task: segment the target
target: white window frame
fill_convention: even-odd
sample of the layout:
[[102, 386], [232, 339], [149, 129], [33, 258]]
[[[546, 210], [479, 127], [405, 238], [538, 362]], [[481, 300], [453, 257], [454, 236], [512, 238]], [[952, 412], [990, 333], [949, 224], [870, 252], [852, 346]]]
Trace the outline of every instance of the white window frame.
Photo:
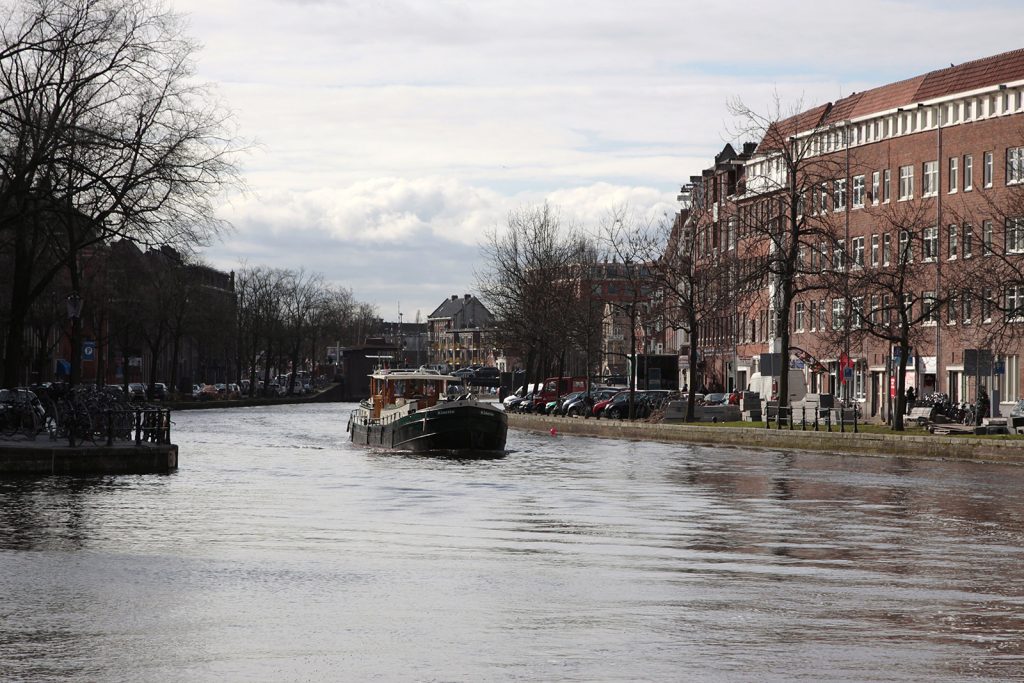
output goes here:
[[858, 175], [853, 178], [853, 192], [852, 205], [855, 209], [864, 207], [865, 203], [865, 175]]
[[958, 192], [959, 176], [959, 157], [954, 156], [949, 158], [948, 163], [948, 193], [953, 194]]
[[853, 264], [852, 265], [856, 268], [863, 268], [865, 264], [864, 260], [865, 252], [865, 236], [860, 236], [851, 239], [851, 248]]
[[938, 165], [938, 161], [924, 161], [922, 167], [922, 197], [929, 197], [938, 195], [939, 174]]
[[795, 305], [794, 319], [795, 329], [796, 332], [804, 332], [805, 316], [805, 303], [802, 301], [797, 301]]
[[1015, 147], [1013, 148], [1008, 148], [1006, 155], [1007, 160], [1006, 169], [1006, 185], [1018, 184], [1024, 181], [1024, 147]]
[[963, 236], [961, 250], [964, 259], [970, 259], [973, 255], [973, 229], [971, 223], [965, 223], [963, 227]]
[[833, 210], [836, 212], [840, 212], [846, 210], [847, 200], [846, 194], [847, 192], [847, 183], [846, 179], [836, 179], [833, 184]]
[[993, 184], [994, 174], [994, 162], [993, 153], [990, 151], [985, 151], [983, 157], [983, 188], [991, 188]]
[[832, 329], [837, 330], [841, 329], [843, 325], [845, 314], [845, 300], [841, 298], [832, 298]]
[[889, 266], [891, 262], [891, 233], [883, 233], [882, 240], [882, 266]]
[[991, 256], [994, 252], [993, 240], [994, 236], [994, 228], [992, 220], [986, 220], [982, 222], [982, 256]]
[[880, 200], [879, 196], [881, 187], [880, 174], [879, 170], [872, 173], [872, 185], [871, 196], [873, 205], [878, 205]]
[[904, 201], [912, 199], [914, 195], [914, 165], [899, 166], [899, 201]]
[[1015, 284], [1007, 285], [1004, 291], [1004, 296], [1006, 316], [1007, 320], [1011, 322], [1024, 322], [1024, 284]]
[[1007, 254], [1017, 254], [1024, 253], [1024, 218], [1006, 218], [1005, 250]]
[[871, 234], [871, 267], [878, 267], [880, 263], [880, 243], [878, 234]]
[[968, 154], [964, 156], [964, 192], [973, 191], [973, 155]]
[[923, 229], [922, 234], [922, 258], [924, 262], [933, 262], [939, 257], [939, 245], [938, 226], [931, 226]]
[[960, 229], [958, 225], [954, 224], [949, 224], [947, 231], [947, 260], [956, 260], [958, 256], [959, 246], [959, 233]]

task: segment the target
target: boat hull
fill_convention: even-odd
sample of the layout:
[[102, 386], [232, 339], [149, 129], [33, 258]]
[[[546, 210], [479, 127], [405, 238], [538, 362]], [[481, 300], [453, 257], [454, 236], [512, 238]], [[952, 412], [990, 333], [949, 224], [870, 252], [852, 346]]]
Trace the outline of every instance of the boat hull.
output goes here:
[[377, 422], [354, 415], [349, 424], [351, 439], [354, 444], [390, 449], [417, 452], [442, 451], [476, 451], [485, 452], [504, 451], [507, 434], [507, 416], [503, 410], [487, 404], [473, 403], [461, 404], [443, 404], [407, 415], [388, 423]]

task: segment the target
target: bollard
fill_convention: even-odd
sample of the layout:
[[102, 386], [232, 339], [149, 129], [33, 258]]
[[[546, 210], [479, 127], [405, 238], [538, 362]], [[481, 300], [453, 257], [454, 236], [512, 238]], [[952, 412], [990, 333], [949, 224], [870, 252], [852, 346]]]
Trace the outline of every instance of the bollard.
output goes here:
[[806, 431], [806, 406], [802, 405], [801, 408], [801, 431]]
[[819, 431], [819, 418], [820, 408], [815, 408], [814, 414], [814, 418], [813, 429], [815, 432]]
[[830, 408], [826, 413], [826, 424], [827, 432], [831, 433], [832, 429], [831, 412], [832, 412]]
[[845, 414], [846, 408], [841, 404], [839, 411], [840, 423], [840, 432], [845, 434]]
[[113, 415], [111, 409], [105, 410], [106, 418], [106, 425], [107, 435], [106, 446], [113, 446]]
[[854, 434], [858, 433], [859, 406], [859, 404], [855, 404], [854, 409]]

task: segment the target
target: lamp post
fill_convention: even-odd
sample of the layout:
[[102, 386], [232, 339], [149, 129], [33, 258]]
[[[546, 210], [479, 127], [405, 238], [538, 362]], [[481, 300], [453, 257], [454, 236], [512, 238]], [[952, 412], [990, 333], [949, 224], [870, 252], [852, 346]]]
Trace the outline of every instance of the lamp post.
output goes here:
[[73, 387], [79, 382], [81, 367], [81, 314], [84, 301], [77, 291], [72, 291], [66, 298], [67, 315], [71, 324], [70, 347], [70, 367], [69, 385]]

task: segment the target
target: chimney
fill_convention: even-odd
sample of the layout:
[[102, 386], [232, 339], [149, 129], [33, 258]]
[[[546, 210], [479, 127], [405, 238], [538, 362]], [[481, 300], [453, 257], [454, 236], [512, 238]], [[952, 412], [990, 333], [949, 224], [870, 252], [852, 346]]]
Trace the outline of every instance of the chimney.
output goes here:
[[451, 295], [451, 301], [455, 301], [459, 298], [458, 297], [457, 295]]
[[468, 301], [469, 299], [470, 301], [471, 296], [470, 294], [464, 294], [464, 300]]

